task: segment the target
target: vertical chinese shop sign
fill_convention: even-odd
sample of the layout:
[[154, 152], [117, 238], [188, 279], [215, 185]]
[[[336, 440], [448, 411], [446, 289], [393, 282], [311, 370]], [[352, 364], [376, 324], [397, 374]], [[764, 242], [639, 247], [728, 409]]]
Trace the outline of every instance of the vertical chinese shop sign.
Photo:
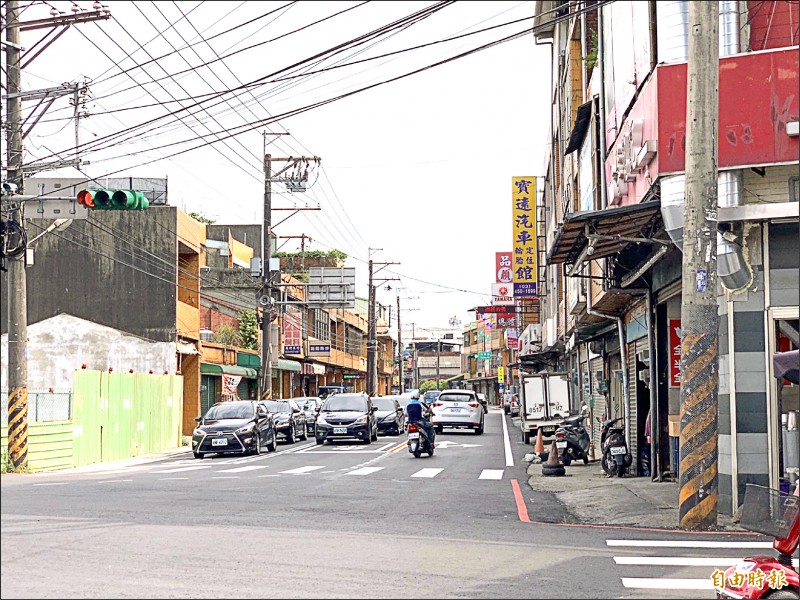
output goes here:
[[512, 177], [513, 252], [513, 281], [515, 297], [533, 297], [537, 295], [537, 272], [536, 201], [536, 177]]
[[681, 382], [681, 319], [669, 319], [669, 387], [676, 388], [680, 388]]

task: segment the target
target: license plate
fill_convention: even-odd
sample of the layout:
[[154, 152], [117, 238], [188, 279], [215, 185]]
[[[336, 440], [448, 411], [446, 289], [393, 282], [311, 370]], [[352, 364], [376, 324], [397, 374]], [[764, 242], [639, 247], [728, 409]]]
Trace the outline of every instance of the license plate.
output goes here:
[[611, 455], [622, 455], [626, 454], [626, 449], [627, 448], [619, 446], [621, 447], [611, 447], [610, 450]]
[[345, 427], [334, 427], [333, 432], [335, 434], [346, 434], [347, 432], [347, 428]]
[[557, 448], [560, 449], [565, 449], [567, 446], [567, 442], [565, 441], [557, 441], [556, 444]]
[[463, 411], [459, 408], [451, 408], [450, 411], [450, 413], [459, 413]]
[[410, 440], [419, 439], [420, 434], [417, 432], [410, 432], [412, 433], [408, 433], [408, 439]]
[[542, 428], [543, 434], [544, 435], [548, 436], [552, 436], [555, 432], [555, 429], [553, 428]]
[[215, 438], [213, 439], [212, 440], [212, 446], [224, 446], [228, 445], [228, 440], [224, 438], [218, 439], [220, 438]]

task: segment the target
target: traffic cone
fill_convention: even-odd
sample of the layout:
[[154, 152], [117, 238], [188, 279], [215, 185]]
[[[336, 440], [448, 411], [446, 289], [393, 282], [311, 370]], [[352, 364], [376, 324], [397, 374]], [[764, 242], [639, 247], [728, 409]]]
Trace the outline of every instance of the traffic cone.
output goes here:
[[542, 429], [539, 428], [537, 434], [534, 450], [536, 454], [542, 454], [544, 451], [543, 438], [543, 434]]
[[542, 476], [564, 476], [566, 472], [565, 467], [561, 464], [557, 447], [556, 442], [553, 440], [549, 453], [548, 458], [546, 463], [542, 465]]
[[547, 464], [550, 465], [557, 466], [561, 464], [557, 447], [555, 440], [554, 442], [553, 440], [550, 450], [546, 465]]

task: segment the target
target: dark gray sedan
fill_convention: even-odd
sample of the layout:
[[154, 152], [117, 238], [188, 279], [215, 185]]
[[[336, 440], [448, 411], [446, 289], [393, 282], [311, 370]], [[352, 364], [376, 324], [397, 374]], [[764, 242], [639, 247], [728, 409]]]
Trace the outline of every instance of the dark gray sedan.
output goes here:
[[406, 419], [404, 409], [398, 401], [397, 396], [381, 396], [372, 398], [373, 406], [377, 409], [375, 414], [377, 421], [378, 431], [390, 433], [394, 435], [399, 435], [405, 431]]
[[194, 418], [197, 423], [192, 435], [192, 450], [195, 458], [202, 459], [207, 453], [251, 453], [260, 454], [263, 450], [276, 451], [276, 428], [272, 416], [262, 402], [248, 401], [232, 401], [213, 404], [204, 416]]

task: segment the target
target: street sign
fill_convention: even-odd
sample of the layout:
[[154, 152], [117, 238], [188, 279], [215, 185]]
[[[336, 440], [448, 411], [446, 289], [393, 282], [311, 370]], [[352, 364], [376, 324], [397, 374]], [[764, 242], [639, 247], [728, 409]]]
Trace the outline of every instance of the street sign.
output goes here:
[[492, 355], [492, 351], [482, 351], [477, 353], [476, 357], [478, 358], [476, 359], [491, 359]]

